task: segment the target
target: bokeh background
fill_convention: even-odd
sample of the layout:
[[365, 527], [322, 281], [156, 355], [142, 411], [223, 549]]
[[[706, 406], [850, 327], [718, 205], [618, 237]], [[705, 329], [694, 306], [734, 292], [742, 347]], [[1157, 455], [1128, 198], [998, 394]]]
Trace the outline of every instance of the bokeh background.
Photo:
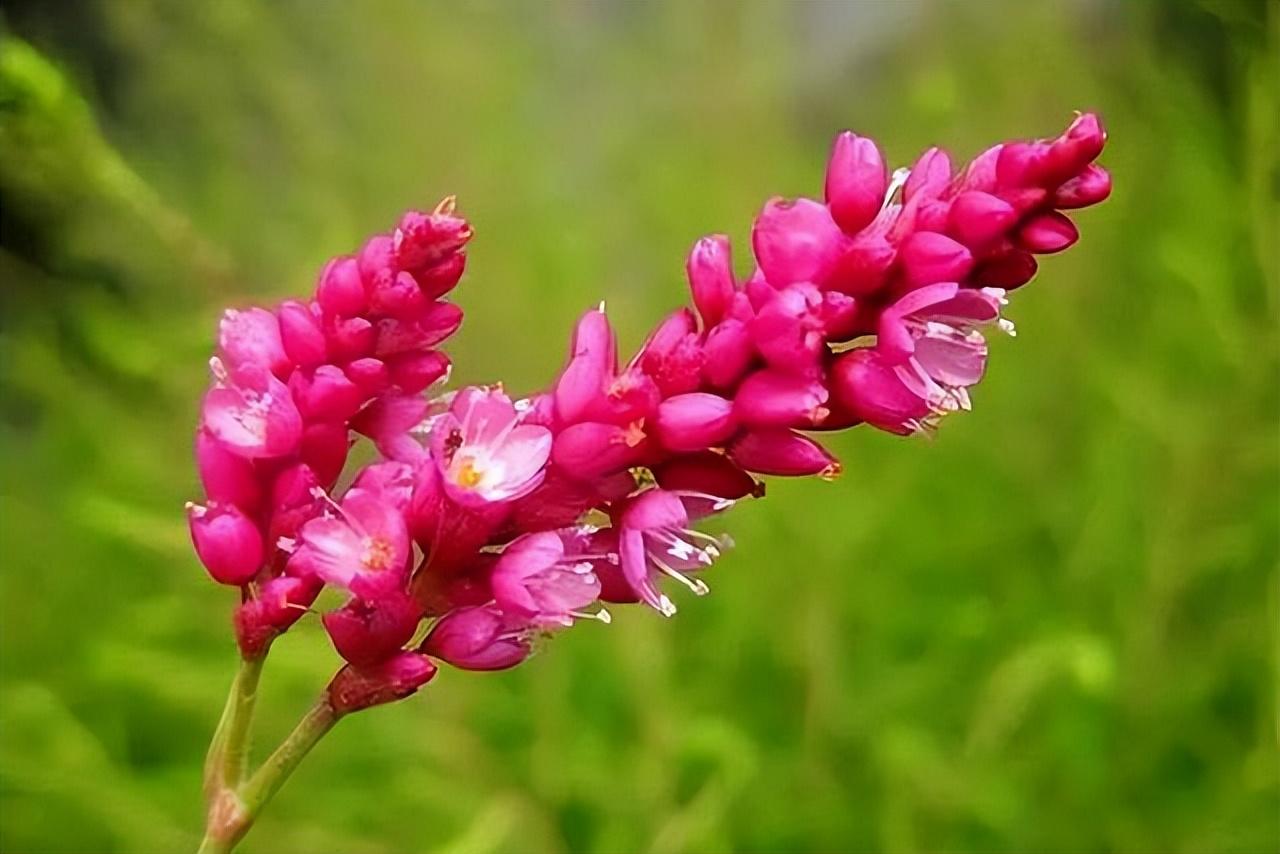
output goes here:
[[[768, 195], [818, 193], [829, 138], [846, 126], [875, 136], [899, 164], [936, 142], [967, 158], [999, 138], [1056, 134], [1081, 107], [1106, 117], [1115, 197], [1078, 217], [1084, 238], [1014, 301], [1018, 339], [998, 341], [974, 414], [949, 420], [936, 442], [905, 441], [864, 428], [836, 440], [847, 471], [838, 482], [773, 482], [769, 500], [737, 508], [728, 523], [739, 546], [709, 577], [715, 592], [668, 621], [636, 608], [565, 634], [526, 666], [495, 676], [447, 672], [415, 699], [345, 720], [305, 764], [243, 844], [246, 852], [1116, 851], [1249, 852], [1280, 850], [1276, 701], [1280, 492], [1278, 5], [1273, 2], [635, 3], [10, 2], [0, 49], [0, 492], [0, 850], [164, 852], [193, 848], [201, 830], [200, 764], [235, 666], [228, 590], [211, 585], [190, 553], [181, 505], [197, 491], [188, 448], [217, 316], [223, 304], [265, 302], [310, 289], [322, 261], [393, 223], [400, 211], [455, 192], [478, 232], [458, 298], [469, 314], [452, 347], [459, 379], [536, 390], [560, 367], [572, 318], [603, 297], [628, 343], [683, 297], [683, 255], [698, 235], [725, 230], [744, 248], [752, 215]], [[261, 748], [283, 736], [337, 663], [319, 625], [307, 619], [272, 652], [260, 709]]]

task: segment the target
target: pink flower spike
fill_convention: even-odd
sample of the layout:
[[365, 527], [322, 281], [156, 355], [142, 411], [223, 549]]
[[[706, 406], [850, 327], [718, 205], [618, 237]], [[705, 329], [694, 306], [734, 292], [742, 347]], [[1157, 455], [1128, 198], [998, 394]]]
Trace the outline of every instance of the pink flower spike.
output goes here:
[[541, 482], [552, 447], [552, 432], [543, 426], [521, 424], [520, 415], [506, 395], [499, 391], [468, 388], [459, 393], [450, 412], [442, 416], [432, 430], [432, 453], [441, 475], [446, 494], [458, 504], [470, 507], [513, 500], [530, 492]]
[[362, 666], [375, 664], [394, 656], [414, 635], [421, 616], [421, 611], [417, 604], [402, 591], [396, 590], [376, 599], [353, 598], [342, 607], [326, 613], [322, 618], [322, 622], [335, 648], [341, 656], [353, 665]]
[[841, 465], [828, 451], [815, 441], [797, 432], [783, 429], [764, 429], [749, 432], [732, 444], [729, 450], [729, 458], [748, 471], [760, 474], [783, 476], [801, 476], [816, 475], [824, 479], [832, 479], [841, 473]]
[[226, 585], [239, 586], [245, 584], [255, 576], [262, 565], [264, 558], [262, 535], [257, 526], [234, 505], [211, 504], [207, 507], [193, 504], [186, 505], [191, 536], [198, 556], [214, 580]]
[[338, 317], [348, 318], [360, 315], [367, 309], [367, 297], [356, 259], [348, 256], [332, 259], [321, 272], [316, 295], [317, 301], [326, 313]]
[[413, 694], [435, 676], [437, 668], [427, 657], [419, 653], [405, 651], [380, 663], [362, 669], [348, 664], [334, 676], [327, 689], [330, 703], [338, 716], [402, 699]]
[[421, 647], [422, 652], [447, 662], [462, 669], [481, 671], [505, 670], [520, 663], [530, 655], [532, 628], [527, 622], [506, 615], [494, 605], [457, 608], [444, 615], [435, 625]]
[[775, 198], [768, 202], [754, 223], [752, 237], [756, 259], [769, 283], [777, 287], [799, 282], [822, 282], [831, 270], [840, 254], [843, 235], [826, 206], [810, 199], [802, 198], [792, 201]]
[[227, 309], [220, 322], [219, 333], [219, 348], [231, 373], [236, 374], [243, 366], [254, 366], [266, 369], [277, 376], [287, 376], [291, 363], [281, 340], [280, 326], [275, 314], [262, 308], [252, 308], [245, 310]]
[[836, 137], [828, 163], [825, 182], [825, 198], [833, 219], [846, 234], [853, 235], [870, 225], [881, 209], [888, 185], [888, 174], [882, 155], [873, 140], [845, 131]]
[[398, 588], [406, 578], [410, 553], [410, 541], [403, 516], [393, 505], [378, 497], [362, 491], [349, 492], [340, 505], [330, 502], [335, 515], [312, 519], [299, 530], [300, 546], [288, 563], [290, 574], [310, 575], [350, 591], [358, 596], [376, 598]]
[[285, 301], [278, 309], [280, 336], [285, 353], [292, 362], [303, 368], [313, 368], [324, 362], [327, 356], [326, 340], [319, 319], [309, 306], [297, 301]]
[[252, 512], [257, 508], [262, 497], [262, 489], [251, 461], [227, 449], [207, 429], [199, 429], [195, 438], [195, 454], [200, 478], [206, 494], [211, 501], [226, 504], [233, 504]]
[[904, 241], [898, 252], [906, 287], [913, 288], [938, 282], [959, 281], [969, 272], [973, 265], [973, 257], [965, 246], [944, 235], [931, 232], [915, 232]]
[[490, 583], [496, 603], [505, 614], [526, 619], [539, 626], [570, 626], [576, 618], [588, 617], [608, 620], [607, 612], [599, 612], [601, 616], [585, 613], [581, 610], [597, 599], [601, 586], [593, 573], [591, 563], [566, 556], [562, 537], [553, 531], [523, 535], [507, 546], [494, 566], [490, 576]]
[[202, 408], [202, 422], [205, 429], [230, 451], [250, 459], [284, 456], [295, 451], [301, 438], [302, 420], [285, 385], [262, 366], [246, 364], [230, 376], [221, 362], [216, 356], [209, 364], [217, 382], [205, 397]]
[[721, 443], [729, 438], [737, 428], [733, 402], [714, 394], [695, 392], [670, 397], [659, 405], [654, 426], [655, 434], [662, 445], [670, 450], [682, 452], [699, 451]]
[[1018, 232], [1017, 241], [1021, 248], [1037, 254], [1049, 254], [1063, 251], [1075, 243], [1079, 237], [1078, 231], [1070, 219], [1057, 211], [1043, 214], [1026, 223]]
[[705, 329], [718, 323], [728, 310], [736, 289], [736, 284], [732, 267], [729, 239], [723, 235], [712, 235], [701, 239], [693, 246], [687, 261], [686, 270], [694, 303]]
[[737, 389], [734, 400], [734, 410], [742, 424], [751, 428], [768, 427], [812, 427], [822, 424], [830, 411], [824, 406], [828, 397], [827, 389], [820, 383], [811, 379], [766, 368], [751, 375]]

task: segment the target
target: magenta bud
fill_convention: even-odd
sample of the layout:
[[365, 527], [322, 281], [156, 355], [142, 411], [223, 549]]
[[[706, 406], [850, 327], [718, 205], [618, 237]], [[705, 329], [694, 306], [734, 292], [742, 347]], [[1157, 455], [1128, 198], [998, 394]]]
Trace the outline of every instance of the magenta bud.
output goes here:
[[1042, 142], [1013, 142], [1003, 145], [997, 157], [996, 166], [997, 187], [1002, 190], [1024, 187], [1039, 187], [1049, 153], [1049, 146]]
[[210, 503], [207, 507], [190, 503], [187, 508], [190, 532], [197, 555], [215, 581], [226, 585], [240, 586], [252, 579], [261, 567], [264, 559], [263, 536], [254, 522], [235, 506]]
[[269, 580], [260, 586], [255, 597], [242, 603], [234, 612], [234, 623], [237, 641], [243, 656], [249, 660], [260, 657], [274, 637], [285, 631], [304, 615], [320, 593], [323, 585], [316, 580], [282, 576]]
[[451, 364], [449, 357], [441, 351], [433, 350], [425, 352], [403, 354], [387, 361], [392, 383], [408, 394], [417, 394], [449, 375]]
[[298, 301], [286, 301], [279, 306], [278, 313], [281, 339], [288, 358], [302, 368], [312, 368], [324, 362], [327, 354], [325, 337], [318, 318], [308, 306]]
[[337, 319], [327, 324], [325, 331], [328, 352], [335, 361], [345, 362], [371, 355], [377, 336], [377, 331], [370, 321], [362, 317], [353, 317], [346, 319]]
[[435, 676], [437, 668], [425, 655], [412, 652], [403, 652], [387, 660], [362, 669], [348, 664], [334, 676], [327, 689], [330, 703], [336, 713], [340, 715], [391, 702], [410, 696]]
[[655, 422], [655, 433], [661, 444], [670, 450], [682, 452], [700, 451], [721, 443], [728, 439], [737, 428], [733, 402], [714, 394], [696, 392], [676, 395], [665, 400], [659, 405]]
[[378, 273], [372, 281], [367, 280], [370, 296], [370, 309], [374, 314], [401, 318], [411, 318], [419, 316], [428, 306], [430, 302], [423, 293], [416, 280], [411, 274], [388, 269]]
[[230, 309], [225, 311], [219, 325], [219, 347], [232, 373], [247, 365], [263, 368], [280, 377], [287, 376], [291, 363], [282, 343], [279, 321], [273, 312], [258, 307], [244, 310]]
[[996, 196], [976, 191], [966, 191], [958, 195], [951, 204], [947, 230], [960, 242], [976, 251], [1003, 235], [1018, 220], [1018, 213], [1012, 205]]
[[389, 367], [382, 361], [371, 357], [367, 357], [350, 362], [345, 368], [344, 372], [347, 378], [357, 385], [366, 396], [371, 397], [376, 395], [388, 388], [391, 382]]
[[1031, 253], [1015, 250], [983, 262], [972, 274], [971, 281], [975, 287], [995, 287], [1012, 290], [1025, 284], [1033, 278], [1038, 268], [1038, 263]]
[[421, 609], [403, 590], [394, 592], [374, 600], [353, 598], [340, 608], [328, 612], [322, 618], [322, 622], [335, 648], [342, 657], [352, 664], [359, 666], [371, 665], [389, 658], [397, 652], [412, 638], [421, 617]]
[[[301, 435], [302, 418], [286, 386], [263, 367], [246, 363], [231, 377], [223, 376], [204, 398], [201, 414], [203, 427], [227, 449], [246, 458], [255, 459], [285, 456], [296, 450]], [[215, 371], [220, 371], [223, 367], [214, 359]]]
[[397, 262], [403, 269], [416, 271], [421, 268], [434, 265], [460, 250], [472, 237], [473, 231], [467, 220], [454, 214], [455, 202], [451, 196], [444, 200], [430, 213], [411, 211], [404, 214], [392, 238]]
[[686, 269], [694, 303], [705, 327], [711, 327], [718, 323], [727, 311], [733, 299], [736, 287], [732, 266], [729, 239], [723, 235], [713, 235], [702, 238], [695, 244], [688, 257]]
[[326, 313], [340, 317], [354, 317], [363, 313], [367, 307], [367, 297], [356, 259], [349, 256], [343, 256], [330, 261], [321, 273], [316, 292], [316, 299]]
[[333, 365], [322, 365], [309, 376], [297, 371], [289, 382], [290, 390], [300, 412], [308, 419], [341, 422], [348, 420], [360, 409], [367, 397], [364, 391], [347, 377], [341, 369]]
[[319, 483], [327, 486], [335, 482], [345, 466], [350, 446], [349, 432], [345, 423], [322, 422], [309, 425], [303, 432], [300, 453], [300, 460], [314, 472]]
[[492, 606], [458, 608], [448, 613], [439, 620], [423, 644], [422, 651], [462, 669], [487, 671], [507, 669], [520, 663], [529, 656], [531, 649], [527, 636], [519, 624], [512, 625], [512, 620]]
[[748, 432], [729, 448], [730, 459], [746, 470], [760, 474], [784, 476], [801, 476], [816, 475], [827, 480], [836, 476], [842, 471], [839, 462], [817, 442], [799, 433], [783, 429], [765, 429]]
[[444, 302], [434, 302], [428, 304], [421, 314], [413, 318], [387, 319], [380, 322], [377, 328], [377, 336], [374, 352], [380, 359], [394, 355], [427, 349], [446, 339], [460, 327], [463, 319], [462, 309], [455, 304]]
[[899, 254], [904, 280], [909, 287], [918, 287], [939, 282], [960, 281], [972, 269], [973, 257], [965, 246], [941, 234], [930, 232], [916, 232], [907, 237], [900, 249]]
[[745, 379], [735, 394], [734, 410], [741, 422], [750, 428], [769, 427], [812, 427], [820, 425], [828, 415], [828, 409], [823, 405], [827, 402], [828, 391], [821, 383], [804, 377], [771, 369], [756, 372]]
[[768, 282], [777, 287], [799, 282], [823, 282], [839, 257], [843, 235], [826, 206], [810, 199], [802, 198], [790, 201], [775, 197], [768, 202], [754, 223], [752, 237], [756, 259]]
[[960, 189], [992, 193], [997, 187], [997, 163], [1003, 144], [997, 144], [987, 149], [972, 160], [967, 166], [959, 183]]
[[666, 490], [700, 493], [736, 501], [749, 495], [758, 497], [764, 495], [764, 486], [722, 453], [711, 451], [689, 454], [682, 454], [654, 469], [655, 478], [659, 486]]
[[425, 297], [430, 300], [438, 299], [446, 294], [456, 286], [465, 271], [467, 256], [464, 252], [456, 252], [433, 266], [411, 271]]
[[392, 239], [389, 235], [380, 234], [369, 238], [359, 251], [357, 257], [358, 269], [367, 289], [385, 272], [396, 270]]
[[195, 441], [195, 454], [200, 478], [206, 494], [212, 501], [222, 504], [233, 504], [251, 511], [257, 508], [262, 496], [262, 491], [252, 462], [228, 449], [206, 430], [197, 430]]
[[1017, 235], [1017, 243], [1027, 251], [1039, 254], [1049, 254], [1059, 252], [1068, 248], [1078, 240], [1079, 234], [1071, 220], [1065, 215], [1055, 211], [1036, 216], [1021, 227]]
[[1053, 206], [1062, 209], [1076, 209], [1086, 207], [1103, 201], [1110, 195], [1112, 184], [1111, 176], [1104, 168], [1095, 164], [1089, 164], [1079, 174], [1063, 183], [1056, 191], [1053, 197]]
[[919, 426], [930, 413], [930, 408], [927, 400], [906, 386], [892, 366], [888, 365], [877, 351], [869, 348], [859, 348], [841, 355], [832, 367], [832, 390], [840, 405], [868, 423], [881, 429], [901, 435], [908, 435], [919, 431]]
[[914, 165], [903, 189], [902, 199], [906, 202], [919, 195], [925, 198], [936, 197], [944, 190], [951, 179], [951, 165], [949, 156], [942, 148], [934, 147], [924, 152]]
[[853, 241], [840, 257], [825, 284], [829, 288], [857, 297], [871, 295], [878, 291], [887, 283], [889, 272], [898, 251], [884, 236], [868, 234], [860, 237]]
[[1106, 134], [1097, 116], [1091, 113], [1086, 113], [1077, 117], [1060, 137], [1049, 144], [1040, 176], [1041, 185], [1051, 189], [1077, 175], [1101, 153], [1106, 141]]
[[732, 319], [726, 319], [710, 331], [703, 346], [705, 357], [702, 366], [703, 377], [711, 386], [722, 389], [731, 387], [739, 381], [750, 365], [754, 356], [754, 348], [749, 329], [745, 323]]
[[568, 476], [577, 480], [588, 480], [635, 465], [643, 454], [647, 443], [643, 426], [635, 423], [626, 427], [596, 422], [582, 422], [568, 427], [555, 436], [550, 459]]
[[828, 162], [825, 183], [825, 198], [833, 219], [846, 234], [853, 235], [865, 228], [873, 221], [881, 209], [888, 184], [888, 174], [881, 153], [873, 141], [846, 131], [837, 136]]

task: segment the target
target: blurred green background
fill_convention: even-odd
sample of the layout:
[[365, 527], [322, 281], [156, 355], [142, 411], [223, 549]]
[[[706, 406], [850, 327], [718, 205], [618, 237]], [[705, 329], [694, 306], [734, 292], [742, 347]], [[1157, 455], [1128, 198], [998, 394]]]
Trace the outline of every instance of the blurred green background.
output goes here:
[[[1100, 110], [1110, 128], [1115, 197], [1078, 217], [1084, 239], [1014, 300], [1018, 339], [998, 341], [973, 414], [951, 420], [932, 444], [857, 429], [835, 441], [848, 470], [839, 482], [773, 482], [769, 500], [737, 508], [727, 523], [739, 546], [709, 577], [714, 593], [667, 621], [637, 608], [566, 634], [522, 669], [494, 676], [447, 672], [415, 699], [345, 720], [295, 776], [242, 846], [246, 852], [767, 851], [1280, 851], [1276, 700], [1280, 491], [1278, 7], [1276, 3], [1032, 2], [781, 4], [182, 2], [8, 2], [0, 55], [0, 456], [0, 619], [0, 850], [164, 852], [195, 848], [202, 820], [199, 767], [235, 665], [228, 590], [210, 585], [189, 550], [181, 503], [198, 492], [188, 449], [217, 315], [224, 303], [268, 302], [309, 289], [323, 260], [390, 226], [401, 211], [455, 192], [478, 232], [458, 299], [469, 313], [452, 346], [458, 379], [537, 389], [559, 368], [571, 319], [603, 297], [628, 343], [684, 297], [683, 255], [700, 234], [728, 230], [743, 261], [751, 216], [768, 195], [818, 193], [829, 138], [845, 126], [876, 136], [899, 164], [936, 142], [965, 158], [1000, 138], [1057, 134], [1078, 107]], [[272, 652], [260, 712], [260, 748], [284, 735], [337, 663], [318, 623], [307, 619]]]

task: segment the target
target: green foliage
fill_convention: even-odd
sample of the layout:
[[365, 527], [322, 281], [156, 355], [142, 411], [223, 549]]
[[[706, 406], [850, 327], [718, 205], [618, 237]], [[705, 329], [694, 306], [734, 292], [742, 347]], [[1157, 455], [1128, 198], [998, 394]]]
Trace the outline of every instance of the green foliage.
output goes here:
[[[750, 215], [768, 194], [816, 192], [829, 136], [846, 125], [877, 136], [899, 163], [936, 141], [967, 157], [996, 138], [1057, 131], [1076, 107], [1098, 108], [1109, 125], [1116, 197], [1079, 217], [1084, 239], [1014, 301], [1019, 338], [998, 343], [974, 413], [950, 422], [931, 445], [859, 430], [837, 440], [848, 471], [839, 482], [773, 482], [769, 500], [737, 509], [728, 523], [739, 546], [709, 578], [715, 592], [668, 621], [640, 610], [573, 630], [520, 670], [489, 676], [447, 672], [414, 700], [346, 719], [309, 759], [243, 845], [252, 851], [1086, 851], [1256, 851], [1280, 848], [1274, 641], [1280, 474], [1280, 272], [1277, 268], [1277, 15], [1265, 4], [980, 3], [945, 6], [646, 4], [180, 3], [85, 3], [80, 21], [34, 6], [9, 22], [43, 51], [8, 36], [0, 44], [0, 183], [7, 229], [0, 261], [0, 550], [0, 849], [8, 851], [168, 851], [194, 846], [200, 830], [200, 763], [236, 664], [227, 619], [233, 596], [207, 582], [188, 548], [180, 505], [196, 492], [188, 445], [218, 307], [305, 291], [322, 261], [414, 206], [455, 192], [478, 233], [459, 298], [469, 318], [454, 347], [459, 379], [537, 388], [558, 368], [571, 319], [603, 296], [629, 342], [682, 297], [682, 254], [699, 234], [728, 229], [744, 254]], [[263, 740], [281, 738], [337, 664], [317, 622], [307, 619], [272, 652], [259, 714]]]

